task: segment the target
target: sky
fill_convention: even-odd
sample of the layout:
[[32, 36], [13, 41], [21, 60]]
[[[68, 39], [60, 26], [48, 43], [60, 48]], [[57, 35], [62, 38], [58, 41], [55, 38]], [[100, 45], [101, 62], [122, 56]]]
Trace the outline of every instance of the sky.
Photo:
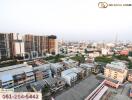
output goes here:
[[108, 3], [128, 3], [132, 4], [132, 0], [0, 0], [0, 32], [4, 32], [8, 33], [10, 32], [26, 34], [27, 33], [44, 35], [48, 35], [52, 34], [57, 35], [58, 39], [69, 40], [114, 40], [116, 36], [117, 33], [118, 35], [118, 40], [131, 40], [132, 38], [132, 6], [126, 7], [109, 7], [105, 9], [100, 8], [98, 7], [98, 3], [102, 1], [106, 1]]

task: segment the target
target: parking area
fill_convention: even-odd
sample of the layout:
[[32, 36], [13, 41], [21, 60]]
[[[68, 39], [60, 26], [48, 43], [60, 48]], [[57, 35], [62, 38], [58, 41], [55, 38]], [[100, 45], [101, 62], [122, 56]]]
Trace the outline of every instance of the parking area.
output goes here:
[[127, 84], [123, 87], [121, 87], [117, 89], [109, 87], [109, 88], [106, 94], [105, 94], [101, 100], [130, 100], [132, 99], [128, 96], [129, 94], [129, 90], [132, 84], [130, 83]]
[[55, 100], [84, 100], [84, 98], [86, 98], [99, 84], [99, 82], [94, 75], [92, 75], [90, 76], [84, 80], [83, 80], [68, 90], [55, 97]]

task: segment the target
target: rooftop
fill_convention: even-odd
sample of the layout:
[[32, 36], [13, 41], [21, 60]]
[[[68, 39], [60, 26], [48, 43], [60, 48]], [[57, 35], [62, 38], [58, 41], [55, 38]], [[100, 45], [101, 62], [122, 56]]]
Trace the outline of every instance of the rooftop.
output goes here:
[[83, 66], [91, 68], [95, 66], [94, 65], [93, 63], [84, 63], [86, 64], [82, 64], [79, 66], [83, 67]]
[[9, 66], [0, 68], [0, 72], [9, 71], [7, 70], [12, 70], [24, 67], [27, 67], [29, 65], [25, 64], [19, 64], [17, 65]]
[[125, 63], [121, 62], [111, 62], [111, 63], [106, 65], [106, 68], [112, 68], [119, 69], [123, 70], [127, 68], [126, 67]]
[[54, 63], [50, 65], [52, 66], [51, 67], [59, 68], [63, 67], [63, 64], [59, 63]]
[[24, 73], [28, 72], [32, 72], [33, 71], [32, 67], [27, 66], [29, 65], [23, 64], [18, 64], [20, 65], [8, 66], [9, 67], [0, 68], [0, 78], [3, 79], [2, 77], [5, 77], [10, 74], [11, 76], [23, 73], [26, 72]]
[[132, 69], [129, 69], [128, 72], [128, 74], [132, 74]]
[[73, 87], [59, 95], [55, 97], [55, 100], [85, 100], [83, 99], [87, 97], [87, 95], [89, 95], [98, 85], [98, 80], [94, 77], [96, 76], [91, 75], [93, 76], [91, 76], [86, 79], [82, 81], [78, 84], [77, 84]]

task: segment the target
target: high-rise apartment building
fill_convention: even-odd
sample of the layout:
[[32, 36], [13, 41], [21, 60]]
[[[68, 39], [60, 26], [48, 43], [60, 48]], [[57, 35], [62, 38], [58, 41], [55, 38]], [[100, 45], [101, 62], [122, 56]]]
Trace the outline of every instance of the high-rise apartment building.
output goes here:
[[49, 36], [41, 36], [28, 34], [24, 36], [26, 37], [24, 39], [25, 43], [25, 51], [26, 53], [30, 53], [37, 54], [37, 56], [43, 56], [43, 54], [47, 53], [56, 54], [57, 52], [56, 51], [57, 47], [56, 36], [53, 35]]
[[9, 43], [8, 37], [9, 39], [8, 34], [4, 33], [0, 33], [0, 60], [1, 58], [10, 57]]
[[24, 36], [25, 46], [25, 52], [28, 53], [37, 52], [38, 56], [42, 56], [43, 54], [48, 52], [48, 37], [46, 36], [40, 36], [28, 34]]
[[52, 35], [50, 36], [48, 36], [48, 52], [54, 54], [58, 53], [57, 52], [57, 47], [58, 49], [57, 44], [58, 46], [57, 42], [56, 38], [58, 38], [56, 36]]
[[0, 58], [11, 58], [9, 57], [13, 58], [17, 56], [23, 56], [24, 52], [24, 43], [22, 35], [21, 35], [17, 33], [0, 33]]
[[24, 35], [16, 33], [0, 33], [0, 57], [1, 57], [0, 59], [4, 57], [9, 58], [11, 57], [12, 58], [20, 56], [26, 56], [27, 53], [28, 55], [28, 57], [31, 58], [41, 57], [45, 54], [47, 53], [52, 54], [57, 54], [57, 43], [56, 36], [52, 35], [50, 36], [46, 36], [34, 35], [28, 34]]
[[8, 38], [9, 42], [10, 54], [10, 55], [12, 58], [15, 57], [19, 56], [23, 56], [25, 52], [24, 49], [24, 44], [23, 35], [22, 35], [18, 33], [10, 33], [9, 35], [8, 33], [9, 40]]

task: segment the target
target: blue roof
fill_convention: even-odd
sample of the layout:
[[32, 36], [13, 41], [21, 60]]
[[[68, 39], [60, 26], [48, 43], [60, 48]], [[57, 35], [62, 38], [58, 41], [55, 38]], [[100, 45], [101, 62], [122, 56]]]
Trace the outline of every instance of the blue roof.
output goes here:
[[13, 78], [11, 74], [2, 74], [4, 75], [0, 76], [0, 80], [3, 82], [9, 81], [14, 79]]

